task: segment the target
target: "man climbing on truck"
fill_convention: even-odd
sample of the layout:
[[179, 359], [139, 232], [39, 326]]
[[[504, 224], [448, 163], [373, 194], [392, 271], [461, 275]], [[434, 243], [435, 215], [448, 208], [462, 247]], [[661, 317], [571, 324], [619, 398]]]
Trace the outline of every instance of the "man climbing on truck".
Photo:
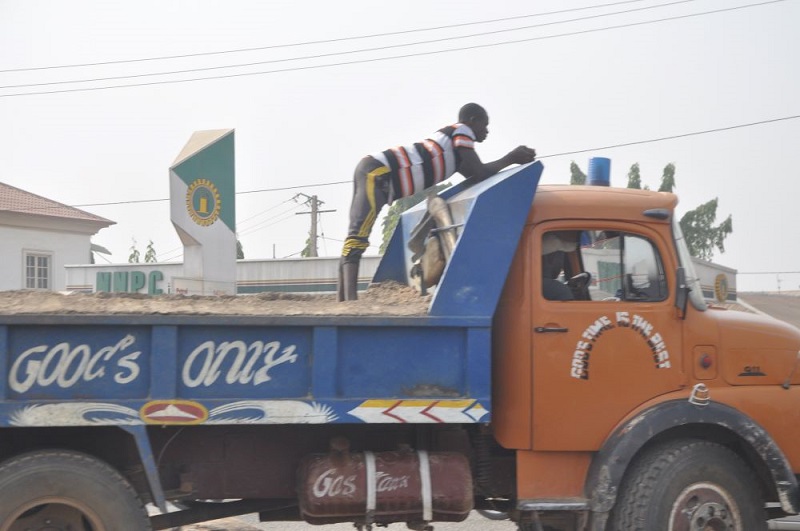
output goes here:
[[412, 145], [396, 147], [364, 157], [357, 166], [354, 176], [354, 190], [350, 213], [350, 222], [340, 261], [338, 289], [338, 297], [340, 301], [357, 299], [357, 281], [360, 258], [369, 245], [368, 239], [381, 208], [399, 198], [406, 197], [438, 184], [457, 172], [476, 183], [513, 164], [523, 164], [535, 161], [535, 150], [523, 145], [517, 147], [496, 161], [483, 163], [475, 151], [474, 142], [482, 143], [488, 135], [489, 116], [485, 109], [476, 103], [468, 103], [459, 110], [458, 123], [440, 129], [430, 138]]

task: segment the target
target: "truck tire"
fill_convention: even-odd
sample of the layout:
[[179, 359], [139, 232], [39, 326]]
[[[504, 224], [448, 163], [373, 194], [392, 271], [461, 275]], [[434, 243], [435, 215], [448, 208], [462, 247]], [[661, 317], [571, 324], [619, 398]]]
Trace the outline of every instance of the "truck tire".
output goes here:
[[151, 527], [148, 515], [131, 485], [111, 466], [91, 456], [77, 452], [60, 450], [43, 450], [20, 455], [0, 463], [0, 531], [44, 530], [51, 531], [150, 531]]
[[754, 473], [734, 452], [719, 444], [696, 440], [683, 440], [668, 443], [654, 448], [634, 463], [622, 482], [619, 496], [610, 518], [608, 531], [690, 531], [703, 530], [758, 531], [767, 529], [767, 520], [762, 497]]

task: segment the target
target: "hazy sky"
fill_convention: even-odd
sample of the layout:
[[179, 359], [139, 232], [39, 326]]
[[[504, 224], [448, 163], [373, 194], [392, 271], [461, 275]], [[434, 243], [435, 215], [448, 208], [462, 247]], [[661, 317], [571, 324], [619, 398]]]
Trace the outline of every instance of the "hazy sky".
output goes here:
[[[800, 250], [794, 230], [800, 187], [800, 0], [568, 1], [266, 1], [46, 1], [0, 0], [0, 181], [114, 220], [117, 224], [98, 233], [92, 240], [112, 251], [112, 262], [126, 262], [134, 238], [141, 253], [151, 239], [161, 261], [181, 259], [181, 245], [169, 219], [169, 167], [195, 130], [234, 128], [236, 132], [238, 230], [247, 259], [295, 256], [305, 245], [310, 221], [304, 206], [291, 202], [296, 193], [316, 194], [332, 212], [321, 215], [320, 255], [338, 256], [345, 235], [354, 167], [362, 155], [419, 140], [455, 120], [459, 106], [472, 100], [484, 105], [490, 113], [490, 136], [477, 150], [484, 161], [496, 159], [520, 143], [535, 147], [545, 165], [544, 183], [568, 183], [571, 160], [585, 169], [592, 155], [612, 158], [612, 185], [625, 186], [630, 165], [639, 162], [644, 183], [657, 189], [664, 165], [675, 163], [680, 214], [718, 196], [718, 222], [732, 213], [734, 231], [713, 261], [739, 270], [738, 290], [800, 288]], [[619, 147], [614, 146], [719, 129], [724, 131]], [[375, 253], [381, 237], [380, 219], [372, 235]]]

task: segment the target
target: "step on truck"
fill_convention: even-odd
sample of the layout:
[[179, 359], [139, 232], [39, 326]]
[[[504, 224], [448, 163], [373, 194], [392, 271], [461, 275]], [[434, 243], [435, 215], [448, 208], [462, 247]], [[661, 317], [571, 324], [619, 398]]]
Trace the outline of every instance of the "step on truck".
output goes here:
[[[353, 522], [360, 530], [400, 522], [415, 530], [430, 530], [436, 522], [462, 522], [471, 511], [513, 520], [520, 530], [765, 530], [767, 518], [798, 513], [800, 456], [800, 330], [764, 316], [712, 307], [705, 302], [675, 214], [677, 198], [669, 193], [590, 186], [538, 186], [543, 164], [536, 162], [467, 187], [463, 182], [439, 194], [450, 212], [421, 237], [419, 227], [429, 223], [425, 204], [404, 213], [373, 281], [417, 285], [427, 293], [421, 312], [395, 316], [389, 307], [361, 308], [354, 302], [332, 314], [236, 315], [235, 298], [221, 315], [145, 310], [124, 314], [104, 312], [103, 297], [90, 312], [17, 311], [0, 314], [0, 531], [143, 531], [257, 512], [262, 521]], [[438, 277], [426, 275], [428, 242], [441, 239], [448, 254]]]

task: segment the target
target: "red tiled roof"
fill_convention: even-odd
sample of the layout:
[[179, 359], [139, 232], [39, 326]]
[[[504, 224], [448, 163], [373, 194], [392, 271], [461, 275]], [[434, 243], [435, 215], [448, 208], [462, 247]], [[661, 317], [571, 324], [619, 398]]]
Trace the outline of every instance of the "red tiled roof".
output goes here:
[[37, 195], [0, 182], [0, 211], [5, 211], [51, 217], [91, 221], [111, 225], [115, 222], [87, 212]]

